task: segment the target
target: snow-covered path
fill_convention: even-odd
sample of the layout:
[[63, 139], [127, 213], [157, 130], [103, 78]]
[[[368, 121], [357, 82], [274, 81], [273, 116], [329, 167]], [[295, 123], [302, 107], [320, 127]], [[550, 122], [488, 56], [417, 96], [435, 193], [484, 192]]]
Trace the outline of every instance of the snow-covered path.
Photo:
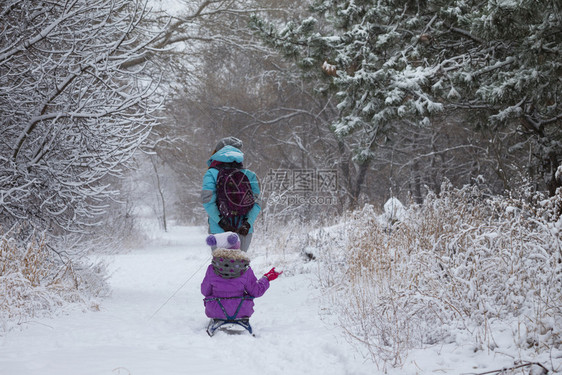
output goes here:
[[[204, 315], [199, 287], [210, 258], [210, 250], [204, 245], [205, 233], [201, 227], [175, 227], [163, 240], [164, 244], [111, 257], [112, 277], [110, 281], [113, 291], [112, 296], [104, 301], [99, 312], [76, 312], [53, 319], [36, 320], [22, 331], [14, 331], [0, 338], [0, 375], [95, 375], [223, 374], [266, 375], [283, 374], [351, 374], [356, 375], [377, 373], [375, 366], [356, 355], [343, 338], [341, 331], [319, 319], [319, 303], [316, 296], [317, 290], [311, 287], [310, 275], [283, 276], [273, 282], [268, 292], [256, 302], [256, 312], [252, 318], [252, 324], [257, 336], [216, 334], [212, 339], [204, 332], [208, 320]], [[269, 265], [253, 264], [256, 275], [262, 274]], [[185, 281], [186, 283], [166, 305], [161, 306]]]

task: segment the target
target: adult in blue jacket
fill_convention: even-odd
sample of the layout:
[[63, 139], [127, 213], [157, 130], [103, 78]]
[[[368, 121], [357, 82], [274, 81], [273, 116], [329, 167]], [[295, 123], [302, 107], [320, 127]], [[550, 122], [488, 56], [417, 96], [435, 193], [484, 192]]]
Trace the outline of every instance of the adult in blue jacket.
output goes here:
[[249, 179], [255, 202], [253, 206], [244, 217], [237, 221], [235, 228], [232, 224], [221, 217], [216, 202], [216, 185], [220, 164], [225, 163], [243, 163], [244, 159], [244, 155], [241, 150], [242, 146], [242, 141], [234, 137], [220, 139], [213, 154], [207, 162], [209, 168], [206, 172], [203, 178], [201, 197], [201, 201], [208, 215], [209, 233], [214, 234], [230, 231], [238, 232], [241, 242], [241, 250], [247, 251], [249, 247], [254, 229], [254, 223], [261, 209], [260, 193], [260, 189], [256, 173], [244, 168], [240, 169]]

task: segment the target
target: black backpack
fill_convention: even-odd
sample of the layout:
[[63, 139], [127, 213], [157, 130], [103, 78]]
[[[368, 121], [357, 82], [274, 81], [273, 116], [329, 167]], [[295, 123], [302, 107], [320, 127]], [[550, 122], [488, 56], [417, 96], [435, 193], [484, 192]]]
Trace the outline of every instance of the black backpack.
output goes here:
[[215, 167], [219, 172], [217, 177], [216, 190], [216, 203], [220, 213], [221, 217], [229, 219], [243, 216], [247, 214], [253, 206], [255, 202], [254, 195], [251, 188], [251, 184], [247, 175], [241, 169], [243, 164], [234, 162], [232, 163], [224, 163]]

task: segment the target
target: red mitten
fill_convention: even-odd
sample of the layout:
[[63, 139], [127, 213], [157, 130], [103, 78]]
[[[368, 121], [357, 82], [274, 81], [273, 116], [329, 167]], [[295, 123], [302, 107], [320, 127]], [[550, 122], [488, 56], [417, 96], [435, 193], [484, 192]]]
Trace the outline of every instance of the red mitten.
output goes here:
[[277, 277], [283, 273], [283, 271], [279, 272], [275, 271], [275, 267], [273, 267], [270, 271], [263, 275], [270, 281], [275, 280]]

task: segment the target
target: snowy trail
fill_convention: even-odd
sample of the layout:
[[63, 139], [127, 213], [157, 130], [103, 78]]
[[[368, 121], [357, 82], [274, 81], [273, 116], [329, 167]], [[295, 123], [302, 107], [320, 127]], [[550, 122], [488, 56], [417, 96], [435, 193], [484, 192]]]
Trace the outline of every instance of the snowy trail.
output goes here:
[[[376, 367], [357, 356], [344, 339], [340, 330], [324, 323], [318, 317], [319, 305], [307, 275], [284, 276], [274, 281], [265, 296], [257, 299], [252, 324], [257, 336], [216, 334], [212, 339], [204, 332], [208, 321], [204, 314], [199, 286], [210, 259], [210, 251], [204, 244], [205, 233], [201, 227], [177, 227], [166, 235], [164, 244], [111, 257], [113, 295], [104, 301], [99, 312], [76, 312], [55, 318], [35, 321], [22, 331], [13, 331], [0, 339], [0, 375], [93, 375], [112, 374], [129, 375], [184, 374], [325, 374], [377, 374]], [[262, 274], [269, 265], [258, 264], [252, 265], [257, 275]], [[166, 305], [161, 306], [190, 276], [191, 278]], [[151, 317], [160, 306], [160, 311]]]

